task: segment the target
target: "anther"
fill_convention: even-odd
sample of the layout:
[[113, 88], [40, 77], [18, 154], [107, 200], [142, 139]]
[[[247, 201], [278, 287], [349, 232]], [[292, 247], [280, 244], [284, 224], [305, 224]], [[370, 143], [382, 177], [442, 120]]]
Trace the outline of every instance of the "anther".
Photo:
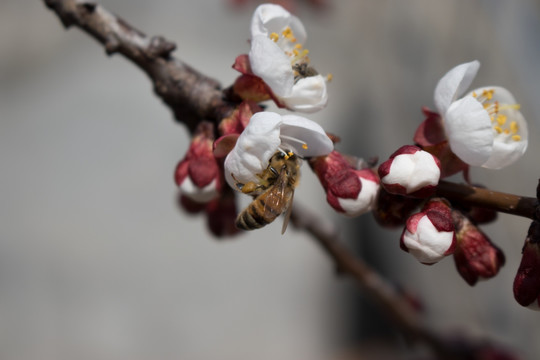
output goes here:
[[271, 40], [274, 40], [272, 41], [277, 42], [279, 38], [279, 35], [277, 33], [273, 32], [272, 32], [269, 36]]

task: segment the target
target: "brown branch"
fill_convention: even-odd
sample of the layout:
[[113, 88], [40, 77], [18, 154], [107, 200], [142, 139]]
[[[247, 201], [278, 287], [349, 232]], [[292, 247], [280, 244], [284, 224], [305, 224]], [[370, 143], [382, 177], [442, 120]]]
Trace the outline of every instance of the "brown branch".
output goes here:
[[170, 107], [178, 121], [185, 123], [192, 133], [201, 118], [217, 122], [230, 111], [231, 107], [224, 99], [223, 92], [218, 82], [200, 73], [170, 54], [175, 50], [176, 45], [160, 36], [148, 37], [140, 31], [94, 2], [77, 0], [44, 0], [46, 6], [56, 13], [65, 27], [76, 26], [86, 32], [103, 45], [108, 55], [119, 53], [138, 66], [150, 77], [156, 94]]
[[526, 217], [532, 219], [536, 219], [536, 214], [538, 206], [538, 199], [510, 194], [498, 192], [491, 190], [463, 184], [458, 184], [446, 181], [440, 181], [437, 187], [437, 195], [449, 199], [450, 201], [464, 204], [472, 206], [477, 206], [515, 215]]
[[295, 202], [291, 216], [291, 222], [297, 228], [310, 234], [332, 259], [340, 273], [348, 275], [354, 278], [359, 286], [377, 303], [409, 341], [422, 343], [426, 345], [441, 359], [456, 359], [472, 358], [476, 354], [494, 346], [488, 342], [470, 340], [464, 335], [459, 339], [448, 338], [438, 333], [424, 324], [418, 312], [412, 307], [407, 299], [375, 271], [360, 259], [356, 257], [340, 243], [340, 236], [334, 224], [318, 216], [313, 212]]

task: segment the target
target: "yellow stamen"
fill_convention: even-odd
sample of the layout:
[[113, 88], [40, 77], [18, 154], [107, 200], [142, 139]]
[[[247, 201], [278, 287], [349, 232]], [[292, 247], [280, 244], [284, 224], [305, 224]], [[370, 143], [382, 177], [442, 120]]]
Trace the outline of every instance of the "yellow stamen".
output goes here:
[[503, 131], [501, 127], [499, 126], [494, 126], [494, 129], [497, 133], [501, 134]]
[[302, 48], [302, 44], [296, 44], [295, 47], [297, 49], [301, 49]]
[[282, 32], [282, 34], [284, 37], [288, 37], [292, 36], [292, 31], [290, 27], [286, 27]]
[[472, 93], [472, 96], [476, 98], [477, 96], [477, 94], [474, 90]]
[[302, 148], [305, 150], [309, 149], [308, 148], [307, 144], [303, 143], [305, 144], [302, 144]]
[[505, 104], [500, 106], [499, 110], [508, 110], [512, 109], [515, 110], [519, 110], [520, 108], [520, 104]]
[[484, 97], [488, 100], [491, 100], [493, 97], [494, 90], [492, 89], [488, 90], [483, 90], [482, 95]]
[[496, 118], [497, 120], [497, 124], [498, 122], [499, 126], [501, 126], [505, 124], [507, 120], [507, 116], [500, 114], [498, 114]]
[[277, 33], [273, 32], [269, 35], [269, 38], [275, 42], [277, 42], [279, 38], [279, 35]]
[[299, 55], [299, 51], [297, 49], [293, 49], [293, 53], [296, 57], [297, 56]]
[[326, 79], [328, 82], [332, 81], [333, 77], [333, 74], [329, 73], [328, 75], [327, 73]]
[[521, 136], [519, 135], [513, 135], [512, 138], [512, 140], [516, 141], [520, 141], [521, 140]]
[[510, 131], [514, 134], [516, 134], [517, 133], [519, 129], [518, 125], [516, 121], [512, 121], [510, 124]]
[[506, 129], [504, 130], [504, 134], [508, 135], [509, 133], [510, 135], [510, 130]]

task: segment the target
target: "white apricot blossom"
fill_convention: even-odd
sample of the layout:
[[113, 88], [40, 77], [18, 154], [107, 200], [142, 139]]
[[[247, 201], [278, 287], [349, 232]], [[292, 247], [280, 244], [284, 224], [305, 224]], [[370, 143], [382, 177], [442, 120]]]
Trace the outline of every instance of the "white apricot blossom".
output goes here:
[[458, 99], [471, 84], [481, 64], [476, 60], [471, 62], [458, 65], [445, 74], [439, 81], [436, 87], [434, 96], [435, 104], [442, 118], [446, 134], [452, 151], [462, 160], [469, 165], [495, 169], [499, 169], [511, 164], [521, 157], [526, 150], [528, 142], [528, 133], [526, 121], [519, 110], [519, 106], [510, 92], [504, 88], [496, 86], [478, 88]]
[[310, 65], [309, 52], [303, 46], [307, 36], [304, 26], [299, 19], [280, 6], [273, 4], [261, 4], [254, 12], [251, 23], [251, 48], [249, 54], [249, 60], [253, 74], [261, 78], [270, 88], [279, 101], [288, 109], [308, 113], [318, 111], [326, 106], [328, 98], [326, 82], [327, 78], [317, 73]]
[[410, 145], [404, 145], [393, 153], [390, 158], [379, 166], [378, 171], [383, 186], [388, 192], [403, 195], [410, 195], [418, 197], [426, 197], [432, 195], [440, 179], [440, 160], [428, 152], [423, 150], [418, 147]]
[[262, 173], [268, 167], [270, 158], [278, 151], [291, 152], [301, 157], [323, 156], [333, 151], [333, 143], [320, 125], [304, 117], [293, 115], [282, 115], [271, 112], [260, 112], [253, 115], [245, 129], [238, 138], [234, 147], [227, 156], [224, 163], [226, 180], [233, 189], [238, 190], [237, 183], [247, 183], [252, 181], [257, 183], [260, 179], [257, 175]]

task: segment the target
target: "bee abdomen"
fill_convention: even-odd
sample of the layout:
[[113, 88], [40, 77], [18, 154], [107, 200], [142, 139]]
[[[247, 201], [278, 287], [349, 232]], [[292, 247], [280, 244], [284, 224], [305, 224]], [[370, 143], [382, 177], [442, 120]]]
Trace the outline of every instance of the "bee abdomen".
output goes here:
[[257, 199], [249, 205], [244, 211], [240, 213], [236, 220], [236, 226], [241, 229], [247, 230], [251, 230], [260, 228], [268, 224], [274, 220], [279, 214], [275, 214], [271, 219], [262, 215], [264, 214], [265, 204], [263, 199]]

